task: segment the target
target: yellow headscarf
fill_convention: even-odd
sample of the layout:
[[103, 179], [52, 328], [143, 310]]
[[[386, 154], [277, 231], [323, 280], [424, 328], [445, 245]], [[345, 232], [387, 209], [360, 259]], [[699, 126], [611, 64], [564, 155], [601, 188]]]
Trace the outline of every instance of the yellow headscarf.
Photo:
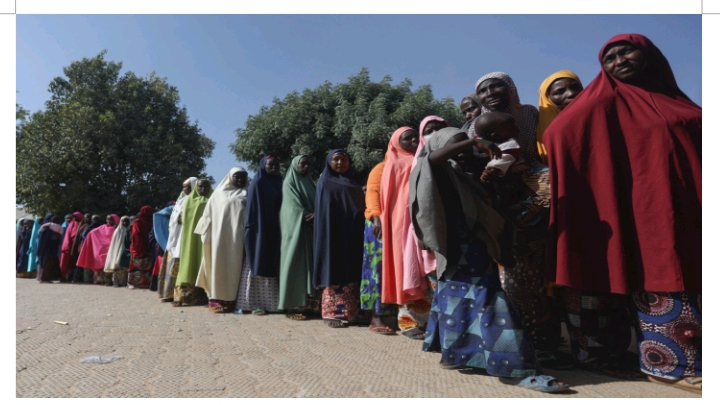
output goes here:
[[560, 112], [560, 109], [551, 101], [547, 95], [547, 91], [554, 81], [561, 78], [569, 78], [581, 82], [577, 75], [571, 71], [567, 70], [562, 70], [552, 74], [544, 80], [540, 86], [539, 91], [540, 96], [539, 101], [539, 119], [537, 127], [537, 143], [539, 155], [543, 163], [547, 165], [547, 153], [543, 141], [543, 135], [545, 131], [550, 124]]

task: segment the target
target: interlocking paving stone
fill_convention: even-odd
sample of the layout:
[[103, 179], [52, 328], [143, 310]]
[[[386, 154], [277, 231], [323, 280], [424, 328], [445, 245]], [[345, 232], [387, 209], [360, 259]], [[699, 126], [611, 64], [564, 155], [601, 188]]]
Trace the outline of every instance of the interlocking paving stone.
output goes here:
[[[330, 329], [319, 320], [291, 321], [280, 315], [260, 316], [210, 313], [205, 307], [175, 307], [159, 301], [155, 292], [72, 284], [40, 284], [34, 280], [16, 279], [16, 396], [44, 398], [71, 397], [192, 397], [300, 397], [438, 398], [471, 397], [545, 398], [553, 396], [502, 384], [496, 377], [469, 375], [438, 368], [439, 354], [421, 352], [422, 342], [411, 340], [401, 335], [383, 336], [374, 334], [365, 327]], [[579, 370], [563, 371], [547, 370], [551, 374], [573, 385], [573, 391], [558, 398], [599, 397], [700, 397], [692, 393], [643, 381], [624, 381]], [[101, 364], [79, 363], [82, 358], [108, 354], [123, 357], [111, 363]], [[53, 324], [54, 320], [65, 321], [68, 325]]]

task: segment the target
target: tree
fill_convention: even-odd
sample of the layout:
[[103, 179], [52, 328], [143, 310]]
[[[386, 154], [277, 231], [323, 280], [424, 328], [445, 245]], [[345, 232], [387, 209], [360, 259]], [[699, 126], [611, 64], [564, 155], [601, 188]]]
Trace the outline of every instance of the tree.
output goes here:
[[371, 169], [383, 159], [389, 139], [395, 129], [406, 125], [418, 129], [419, 122], [427, 115], [443, 116], [452, 126], [461, 126], [465, 120], [452, 98], [434, 99], [430, 85], [421, 86], [414, 93], [411, 89], [412, 83], [408, 78], [396, 86], [391, 85], [392, 77], [386, 76], [379, 82], [370, 82], [368, 69], [363, 68], [358, 75], [350, 77], [348, 82], [334, 86], [328, 82], [312, 90], [306, 89], [301, 94], [295, 91], [289, 94], [282, 100], [275, 98], [271, 107], [263, 106], [257, 114], [249, 116], [244, 127], [236, 129], [237, 140], [229, 147], [239, 160], [248, 162], [251, 169], [256, 170], [260, 159], [267, 155], [278, 156], [286, 170], [294, 156], [305, 154], [313, 156], [315, 173], [319, 173], [324, 167], [326, 156], [330, 149], [345, 148], [350, 155], [359, 181], [363, 181]]
[[205, 159], [211, 156], [215, 143], [205, 136], [196, 123], [190, 122], [185, 108], [179, 106], [180, 99], [177, 89], [153, 73], [146, 77], [139, 77], [129, 71], [121, 76], [122, 62], [105, 61], [103, 51], [95, 57], [74, 62], [62, 70], [66, 77], [56, 77], [49, 85], [50, 98], [45, 104], [45, 110], [36, 112], [20, 125], [16, 138], [17, 178], [17, 197], [31, 213], [40, 214], [50, 211], [61, 215], [74, 210], [96, 213], [136, 213], [142, 205], [164, 206], [167, 201], [176, 198], [183, 180], [191, 176], [204, 176]]

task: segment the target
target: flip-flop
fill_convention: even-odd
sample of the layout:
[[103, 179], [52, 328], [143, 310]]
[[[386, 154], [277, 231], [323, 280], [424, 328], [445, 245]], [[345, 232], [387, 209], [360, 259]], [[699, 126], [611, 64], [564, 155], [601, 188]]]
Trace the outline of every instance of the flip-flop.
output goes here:
[[[509, 385], [513, 385], [535, 391], [547, 393], [556, 393], [568, 390], [571, 386], [567, 384], [559, 385], [559, 381], [555, 377], [544, 375], [540, 375], [538, 376], [531, 376], [524, 379], [499, 378], [500, 382]], [[554, 381], [555, 385], [552, 385]]]
[[254, 309], [252, 312], [253, 315], [262, 316], [267, 315], [267, 312], [263, 310], [258, 308], [259, 309]]
[[308, 317], [301, 313], [295, 313], [291, 314], [286, 314], [286, 318], [297, 321], [301, 321], [308, 320]]
[[405, 336], [411, 339], [418, 340], [424, 340], [425, 338], [425, 332], [419, 329], [415, 328], [408, 330], [400, 332]]
[[324, 320], [324, 322], [328, 327], [333, 328], [346, 328], [347, 326], [346, 324], [339, 320]]
[[446, 370], [457, 370], [470, 368], [471, 367], [463, 364], [457, 364], [449, 363], [442, 361], [439, 364], [440, 367]]
[[662, 385], [668, 386], [680, 389], [702, 395], [702, 377], [689, 377], [683, 378], [676, 380], [671, 380], [659, 377], [647, 375], [649, 381]]
[[393, 330], [389, 327], [385, 325], [370, 325], [369, 328], [371, 332], [382, 335], [394, 335], [396, 334], [394, 330]]

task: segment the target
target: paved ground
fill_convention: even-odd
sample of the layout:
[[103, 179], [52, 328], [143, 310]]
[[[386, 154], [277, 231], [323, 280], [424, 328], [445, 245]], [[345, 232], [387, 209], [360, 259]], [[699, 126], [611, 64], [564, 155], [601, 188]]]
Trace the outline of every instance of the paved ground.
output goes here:
[[[204, 307], [173, 308], [167, 303], [159, 303], [154, 292], [87, 285], [39, 284], [36, 280], [17, 279], [16, 397], [546, 397], [550, 395], [504, 385], [496, 378], [443, 370], [438, 367], [439, 355], [420, 351], [421, 343], [401, 336], [379, 336], [361, 327], [330, 329], [317, 320], [301, 322], [287, 320], [283, 315], [256, 316], [250, 315], [212, 314]], [[573, 385], [574, 389], [562, 397], [699, 397], [691, 393], [642, 381], [629, 382], [575, 370], [549, 373]], [[108, 364], [84, 364], [81, 359], [96, 355], [114, 355], [122, 358]], [[69, 325], [55, 324], [56, 319]]]

